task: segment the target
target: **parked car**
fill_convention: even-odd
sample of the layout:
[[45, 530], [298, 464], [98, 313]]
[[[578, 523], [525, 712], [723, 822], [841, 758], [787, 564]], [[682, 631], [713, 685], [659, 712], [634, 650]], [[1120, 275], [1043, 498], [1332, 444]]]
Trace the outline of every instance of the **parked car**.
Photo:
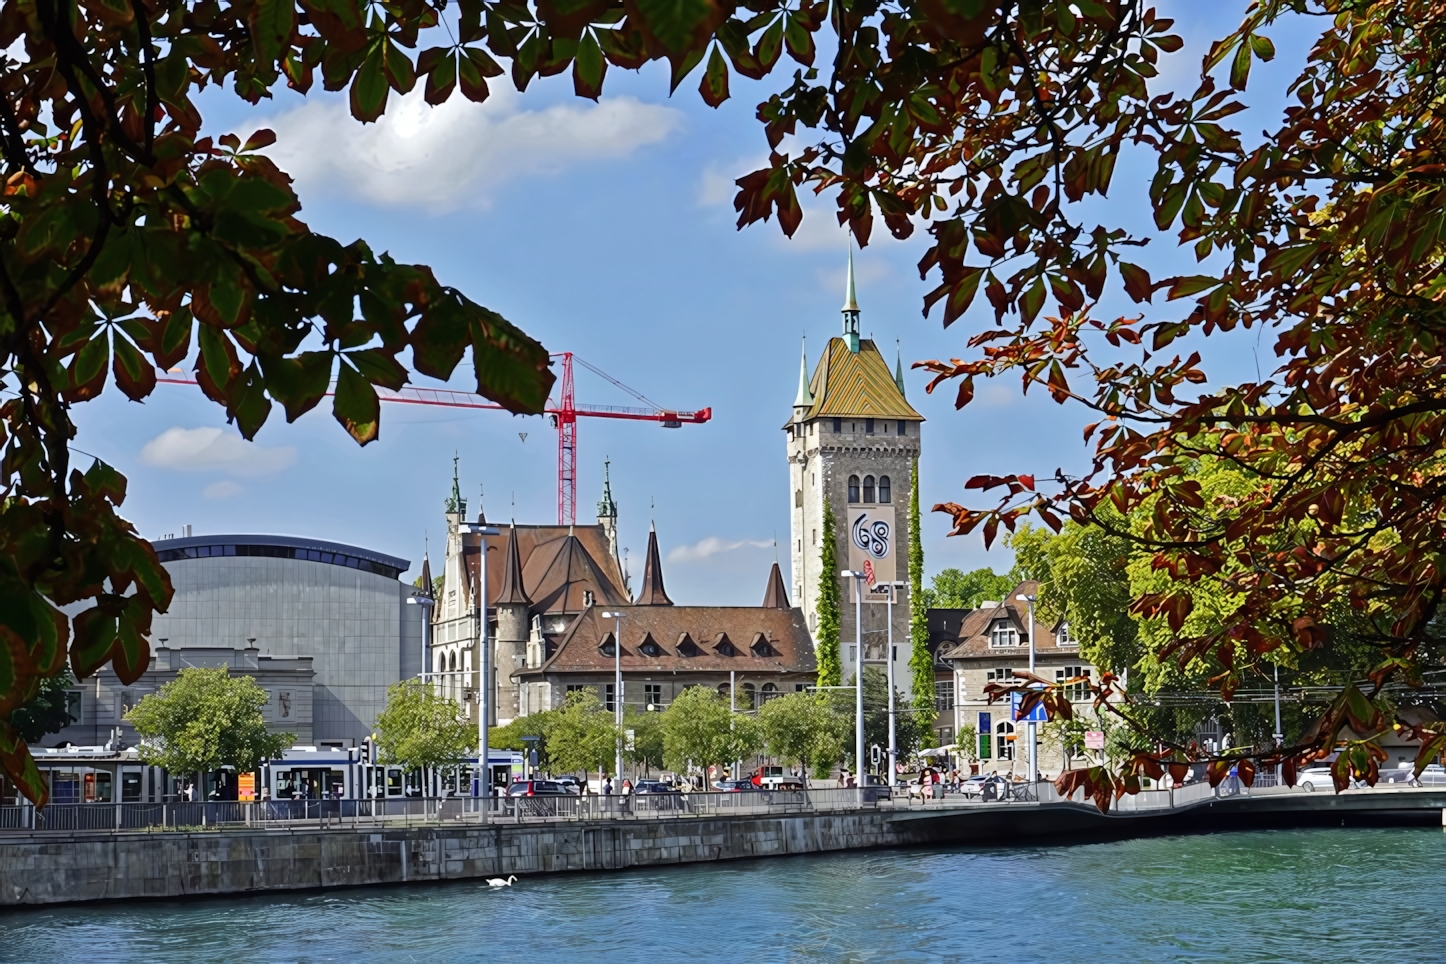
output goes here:
[[567, 776], [557, 778], [555, 782], [559, 783], [568, 793], [575, 795], [580, 795], [583, 791], [581, 785], [575, 777]]
[[1382, 772], [1381, 782], [1392, 784], [1408, 784], [1414, 786], [1439, 786], [1446, 785], [1446, 769], [1439, 764], [1428, 764], [1423, 770], [1419, 777], [1413, 777], [1413, 765], [1408, 765], [1404, 767]]
[[750, 779], [725, 779], [716, 781], [713, 784], [715, 790], [721, 792], [734, 792], [757, 791], [761, 788], [754, 785]]
[[[1330, 766], [1313, 766], [1299, 772], [1297, 776], [1297, 786], [1309, 792], [1320, 790], [1334, 792], [1335, 786]], [[1364, 785], [1353, 781], [1347, 787], [1359, 787]]]
[[653, 794], [674, 793], [678, 791], [664, 782], [647, 780], [640, 780], [634, 786], [632, 792], [635, 794]]
[[[1008, 781], [997, 775], [974, 775], [961, 784], [959, 792], [967, 798], [976, 800], [1005, 798], [1008, 788]], [[986, 792], [985, 786], [992, 786], [992, 792]]]
[[516, 781], [508, 787], [508, 795], [512, 797], [557, 796], [567, 796], [574, 795], [560, 781], [550, 780]]

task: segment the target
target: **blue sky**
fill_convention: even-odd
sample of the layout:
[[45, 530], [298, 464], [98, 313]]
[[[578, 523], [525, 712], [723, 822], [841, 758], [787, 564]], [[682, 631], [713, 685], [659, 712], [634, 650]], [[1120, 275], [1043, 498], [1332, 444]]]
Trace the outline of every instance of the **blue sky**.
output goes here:
[[[813, 363], [826, 338], [838, 332], [847, 241], [821, 200], [809, 204], [799, 236], [787, 241], [774, 223], [735, 230], [731, 181], [763, 160], [767, 148], [752, 111], [770, 88], [734, 77], [734, 98], [715, 112], [700, 102], [692, 79], [671, 99], [664, 71], [651, 67], [636, 75], [612, 70], [601, 105], [573, 98], [567, 77], [539, 81], [524, 95], [502, 90], [480, 108], [456, 98], [441, 110], [396, 100], [381, 124], [363, 127], [346, 116], [344, 99], [317, 92], [307, 99], [286, 91], [254, 110], [213, 94], [202, 105], [211, 132], [271, 125], [281, 135], [274, 154], [296, 178], [306, 222], [346, 242], [358, 237], [404, 261], [432, 264], [440, 279], [503, 314], [555, 351], [569, 349], [665, 406], [714, 409], [712, 423], [669, 431], [649, 423], [586, 419], [579, 426], [579, 521], [592, 521], [607, 456], [634, 576], [639, 575], [650, 517], [656, 519], [670, 592], [679, 603], [752, 604], [761, 598], [775, 538], [787, 548], [788, 498], [783, 426], [796, 388], [800, 337], [807, 334]], [[309, 535], [394, 553], [420, 564], [426, 535], [438, 546], [455, 451], [465, 493], [474, 506], [481, 485], [489, 519], [552, 523], [556, 517], [556, 433], [544, 419], [410, 406], [386, 407], [379, 442], [359, 449], [323, 409], [287, 426], [278, 409], [253, 444], [241, 441], [219, 410], [192, 388], [163, 385], [141, 406], [113, 391], [77, 409], [78, 448], [118, 465], [132, 481], [124, 513], [153, 539], [192, 523], [196, 533], [261, 532]], [[963, 481], [976, 473], [1076, 471], [1087, 464], [1080, 433], [1086, 414], [1019, 391], [1018, 383], [985, 385], [965, 412], [952, 410], [952, 390], [926, 397], [922, 375], [908, 372], [908, 397], [926, 417], [921, 475], [923, 502], [964, 501]], [[968, 334], [993, 320], [980, 305], [948, 331], [919, 311], [927, 289], [915, 266], [928, 236], [894, 243], [881, 226], [857, 259], [863, 331], [910, 361], [961, 353]], [[1164, 3], [1194, 17], [1180, 24], [1191, 44], [1165, 68], [1191, 85], [1205, 42], [1234, 28], [1242, 3], [1209, 7]], [[925, 514], [926, 569], [1011, 564], [1007, 549], [985, 553], [977, 536], [947, 539], [946, 517]], [[1267, 106], [1239, 116], [1246, 132], [1267, 125], [1302, 47], [1275, 35], [1282, 54], [1271, 71], [1258, 68], [1251, 89]], [[1140, 196], [1150, 170], [1126, 159], [1101, 216], [1149, 227]], [[1254, 375], [1256, 335], [1209, 345], [1218, 375]], [[579, 401], [628, 405], [628, 397], [580, 368]], [[1160, 238], [1145, 260], [1157, 277], [1191, 266]]]

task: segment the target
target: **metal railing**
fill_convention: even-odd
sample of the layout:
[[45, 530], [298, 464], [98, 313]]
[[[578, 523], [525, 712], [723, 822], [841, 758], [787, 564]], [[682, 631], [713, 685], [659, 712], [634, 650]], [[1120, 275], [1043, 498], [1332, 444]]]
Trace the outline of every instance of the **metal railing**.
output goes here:
[[[489, 821], [507, 825], [554, 821], [615, 821], [877, 810], [954, 810], [1067, 804], [1092, 805], [1080, 791], [1063, 798], [1049, 781], [1010, 784], [999, 799], [987, 800], [951, 792], [922, 799], [901, 787], [825, 788], [804, 791], [792, 790], [575, 796], [400, 798], [373, 800], [287, 800], [254, 802], [99, 803], [51, 805], [40, 811], [28, 805], [0, 806], [0, 836], [40, 832], [204, 831], [241, 828], [286, 829], [364, 828], [381, 829]], [[1213, 798], [1290, 794], [1304, 790], [1276, 785], [1271, 775], [1266, 785], [1258, 775], [1254, 786], [1247, 788], [1236, 778], [1227, 778], [1217, 789], [1202, 781], [1169, 788], [1153, 788], [1112, 801], [1111, 812], [1123, 814], [1165, 811], [1194, 805]]]

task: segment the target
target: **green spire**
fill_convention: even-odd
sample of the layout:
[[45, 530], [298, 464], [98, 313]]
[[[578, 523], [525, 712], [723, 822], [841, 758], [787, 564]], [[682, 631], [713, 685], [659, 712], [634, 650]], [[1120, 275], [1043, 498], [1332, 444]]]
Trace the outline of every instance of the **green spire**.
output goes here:
[[597, 513], [599, 520], [608, 519], [616, 520], [618, 515], [618, 509], [611, 492], [610, 485], [610, 460], [605, 460], [605, 478], [602, 498], [598, 504]]
[[906, 397], [906, 391], [903, 376], [901, 356], [901, 349], [898, 349], [898, 343], [896, 340], [896, 351], [898, 352], [896, 362], [895, 381], [901, 396]]
[[857, 354], [860, 348], [859, 339], [859, 328], [860, 312], [856, 298], [855, 281], [852, 248], [850, 245], [846, 290], [846, 299], [842, 309], [843, 321], [843, 336], [851, 352]]
[[813, 405], [814, 399], [809, 383], [806, 353], [806, 337], [803, 343], [798, 391], [794, 403], [794, 408], [808, 407]]
[[454, 453], [454, 476], [451, 494], [446, 501], [445, 510], [447, 514], [457, 514], [465, 517], [466, 509], [466, 500], [461, 496], [459, 483], [458, 468], [459, 456]]

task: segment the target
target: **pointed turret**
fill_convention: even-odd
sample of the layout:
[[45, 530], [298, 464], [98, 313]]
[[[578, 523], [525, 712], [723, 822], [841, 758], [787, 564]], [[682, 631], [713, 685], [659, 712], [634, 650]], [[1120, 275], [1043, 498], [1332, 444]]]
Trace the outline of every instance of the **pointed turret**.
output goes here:
[[806, 343], [806, 338], [803, 343], [799, 383], [794, 404], [795, 409], [805, 409], [813, 404], [814, 399], [809, 382], [809, 376], [807, 360]]
[[529, 606], [531, 602], [524, 588], [515, 524], [509, 528], [502, 580], [495, 603], [498, 606], [514, 604]]
[[775, 561], [772, 566], [762, 605], [766, 609], [780, 609], [787, 610], [792, 608], [789, 601], [785, 585], [781, 575], [779, 564]]
[[435, 598], [433, 587], [433, 578], [431, 574], [428, 554], [424, 551], [424, 558], [421, 569], [420, 578], [420, 594], [428, 598]]
[[901, 350], [896, 349], [898, 352], [896, 358], [895, 382], [898, 388], [900, 395], [906, 398], [906, 393], [903, 375], [901, 355]]
[[843, 321], [843, 335], [851, 353], [857, 354], [860, 349], [859, 325], [860, 313], [856, 298], [855, 281], [852, 247], [850, 247], [849, 254], [845, 302], [842, 309]]
[[618, 523], [618, 507], [612, 495], [610, 485], [610, 460], [605, 460], [604, 486], [601, 499], [597, 507], [597, 520], [603, 527], [608, 543], [610, 553], [621, 569], [619, 554], [617, 527]]
[[637, 606], [670, 606], [674, 604], [665, 592], [655, 528], [650, 525], [650, 530], [644, 574], [640, 594], [636, 601]]
[[454, 454], [454, 475], [451, 493], [445, 504], [445, 511], [447, 515], [456, 515], [459, 522], [466, 515], [466, 500], [461, 496], [458, 469], [459, 456]]
[[486, 524], [486, 519], [483, 504], [483, 498], [485, 494], [485, 489], [479, 486], [479, 491], [478, 512], [476, 522], [479, 524]]

